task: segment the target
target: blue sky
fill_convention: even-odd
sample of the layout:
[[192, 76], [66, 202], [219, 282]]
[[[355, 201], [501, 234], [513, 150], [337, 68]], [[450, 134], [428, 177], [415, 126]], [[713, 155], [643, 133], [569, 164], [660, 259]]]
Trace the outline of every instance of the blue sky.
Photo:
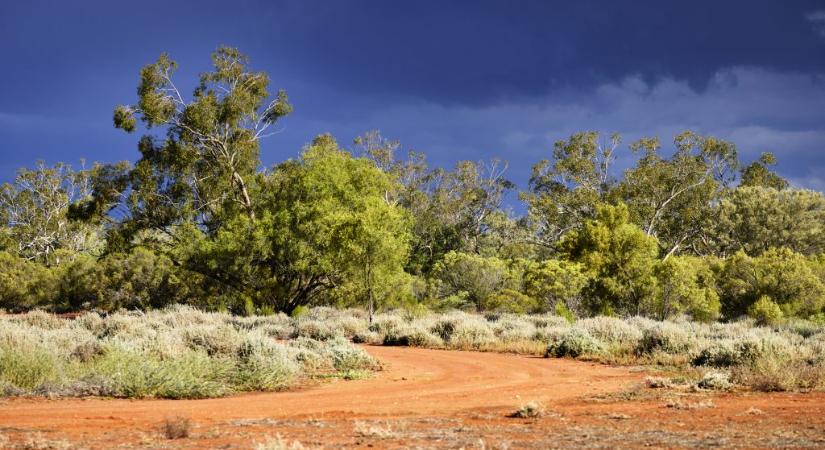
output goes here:
[[796, 185], [825, 191], [825, 2], [821, 1], [482, 1], [223, 1], [174, 2], [46, 1], [5, 2], [0, 22], [0, 180], [9, 180], [17, 168], [37, 161], [113, 161], [137, 158], [137, 135], [128, 135], [112, 127], [111, 114], [115, 104], [134, 102], [139, 68], [166, 51], [179, 63], [178, 85], [192, 89], [197, 73], [209, 69], [209, 53], [222, 44], [238, 47], [250, 56], [253, 68], [270, 73], [274, 87], [287, 89], [296, 111], [283, 122], [280, 133], [264, 142], [261, 155], [267, 165], [293, 156], [316, 134], [329, 131], [347, 146], [361, 132], [377, 127], [387, 137], [401, 140], [405, 149], [424, 151], [433, 164], [448, 166], [461, 159], [479, 160], [497, 156], [510, 161], [509, 177], [523, 187], [535, 162], [550, 156], [552, 142], [580, 130], [619, 131], [627, 143], [640, 136], [657, 135], [668, 143], [677, 132], [688, 129], [733, 140], [746, 161], [767, 150], [777, 153], [780, 171]]

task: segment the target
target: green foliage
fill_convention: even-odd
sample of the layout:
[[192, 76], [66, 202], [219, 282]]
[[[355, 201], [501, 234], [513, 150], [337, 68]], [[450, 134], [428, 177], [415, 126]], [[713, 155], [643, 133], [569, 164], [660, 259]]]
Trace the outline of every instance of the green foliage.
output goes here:
[[659, 288], [659, 292], [655, 306], [655, 316], [664, 319], [685, 313], [690, 315], [694, 320], [706, 322], [717, 319], [720, 313], [721, 304], [715, 288], [714, 275], [709, 264], [701, 258], [686, 256], [674, 256], [660, 263], [657, 267], [656, 274]]
[[305, 150], [300, 160], [286, 162], [280, 165], [263, 181], [265, 188], [261, 191], [262, 209], [254, 216], [238, 215], [228, 220], [212, 237], [190, 226], [185, 241], [189, 243], [179, 254], [187, 267], [210, 276], [251, 298], [256, 305], [268, 305], [279, 311], [291, 312], [295, 307], [312, 303], [336, 287], [355, 288], [365, 304], [371, 296], [379, 304], [390, 295], [393, 285], [390, 280], [401, 278], [408, 247], [408, 217], [403, 210], [385, 199], [385, 194], [396, 188], [392, 180], [364, 159], [355, 158], [339, 148], [329, 135], [321, 135]]
[[53, 271], [43, 265], [27, 260], [4, 251], [0, 251], [0, 308], [16, 312], [41, 307], [50, 307], [55, 299], [55, 291], [57, 284], [57, 280]]
[[137, 248], [129, 254], [111, 254], [99, 260], [81, 255], [55, 269], [59, 277], [58, 309], [73, 310], [84, 310], [95, 309], [113, 311], [122, 308], [143, 310], [163, 307], [175, 303], [195, 303], [197, 299], [205, 297], [207, 293], [197, 289], [200, 284], [197, 274], [190, 274], [175, 266], [168, 258], [156, 254], [144, 248]]
[[539, 312], [545, 309], [541, 303], [534, 298], [512, 289], [506, 289], [506, 288], [494, 293], [487, 298], [485, 302], [485, 309], [491, 311], [518, 313], [522, 314]]
[[[251, 70], [248, 58], [234, 48], [220, 47], [212, 55], [212, 68], [201, 74], [191, 95], [184, 95], [173, 80], [178, 65], [166, 54], [141, 69], [135, 103], [114, 108], [113, 125], [131, 134], [141, 127], [147, 133], [136, 143], [141, 156], [134, 165], [124, 162], [76, 171], [64, 163], [20, 170], [14, 181], [0, 188], [0, 308], [19, 312], [40, 306], [57, 310], [151, 310], [178, 302], [244, 315], [301, 314], [306, 305], [367, 306], [369, 318], [391, 308], [473, 309], [497, 314], [551, 312], [570, 320], [594, 315], [643, 316], [665, 319], [685, 315], [703, 322], [749, 314], [768, 324], [778, 318], [818, 318], [825, 313], [825, 195], [793, 188], [770, 168], [777, 162], [769, 152], [740, 171], [734, 143], [688, 131], [675, 135], [673, 155], [662, 155], [659, 137], [646, 137], [628, 146], [635, 159], [621, 175], [613, 172], [621, 137], [581, 131], [554, 143], [552, 157], [534, 165], [528, 191], [521, 194], [529, 213], [517, 218], [501, 202], [516, 186], [504, 177], [508, 163], [460, 161], [451, 169], [430, 168], [422, 152], [397, 158], [402, 145], [372, 130], [354, 140], [356, 155], [339, 147], [331, 135], [319, 135], [296, 157], [264, 170], [260, 156], [260, 143], [293, 110], [285, 91], [271, 92], [268, 74]], [[317, 319], [301, 323], [308, 335], [329, 338], [332, 332]], [[398, 334], [409, 341], [452, 343], [429, 332]], [[467, 332], [471, 348], [487, 338]], [[198, 365], [197, 354], [185, 363]]]
[[586, 220], [594, 218], [597, 213], [597, 208], [611, 188], [613, 183], [608, 171], [621, 138], [617, 135], [611, 136], [610, 144], [604, 147], [600, 143], [600, 135], [595, 132], [583, 132], [572, 135], [569, 139], [557, 141], [554, 146], [552, 163], [548, 160], [542, 160], [534, 166], [530, 184], [530, 191], [521, 195], [528, 205], [531, 220], [536, 225], [539, 238], [545, 246], [553, 248], [565, 232], [578, 228]]
[[720, 264], [718, 268], [717, 280], [724, 316], [731, 318], [747, 314], [748, 309], [762, 297], [766, 296], [780, 307], [786, 317], [806, 317], [821, 312], [825, 301], [825, 284], [818, 273], [818, 262], [787, 249], [771, 249], [757, 257], [751, 257], [740, 251]]
[[[448, 252], [444, 257], [434, 268], [434, 274], [442, 283], [442, 295], [445, 297], [464, 294], [470, 303], [478, 310], [489, 309], [491, 297], [499, 291], [505, 288], [509, 282], [510, 271], [506, 262], [497, 258], [488, 258], [477, 255], [454, 252]], [[495, 299], [494, 304], [500, 301], [502, 299]]]
[[98, 169], [75, 171], [67, 164], [59, 163], [52, 167], [47, 167], [43, 161], [39, 161], [34, 169], [19, 169], [13, 183], [7, 183], [0, 186], [0, 225], [4, 226], [0, 234], [0, 244], [8, 250], [26, 259], [46, 264], [58, 264], [60, 261], [59, 252], [88, 252], [98, 249], [101, 243], [99, 238], [100, 230], [90, 223], [70, 220], [70, 207], [91, 195], [91, 177]]
[[237, 50], [229, 47], [220, 47], [212, 55], [213, 70], [202, 74], [191, 99], [186, 99], [172, 80], [177, 64], [163, 53], [156, 62], [141, 68], [137, 104], [121, 105], [114, 110], [114, 125], [128, 132], [135, 131], [138, 117], [148, 128], [161, 127], [166, 129], [166, 139], [160, 141], [149, 135], [142, 137], [139, 144], [141, 157], [129, 174], [131, 192], [127, 201], [131, 217], [117, 230], [128, 241], [138, 231], [151, 228], [166, 229], [181, 222], [197, 222], [213, 232], [225, 220], [237, 214], [254, 215], [257, 204], [256, 191], [260, 139], [269, 134], [267, 130], [293, 109], [282, 89], [272, 98], [268, 92], [269, 78], [264, 72], [250, 72], [248, 58]]
[[585, 288], [586, 298], [582, 306], [583, 310], [592, 314], [611, 310], [623, 315], [637, 315], [650, 312], [657, 291], [657, 280], [655, 274], [658, 252], [657, 240], [648, 236], [636, 226], [628, 222], [629, 216], [627, 207], [622, 204], [618, 206], [603, 205], [599, 207], [596, 219], [586, 221], [581, 229], [569, 232], [564, 238], [561, 244], [562, 251], [569, 260], [581, 264], [589, 278], [589, 282]]
[[761, 154], [758, 160], [743, 168], [740, 186], [745, 187], [754, 186], [782, 190], [788, 188], [789, 184], [788, 181], [769, 169], [767, 168], [776, 164], [776, 158], [771, 152], [766, 152]]
[[558, 301], [554, 308], [554, 313], [559, 316], [565, 319], [569, 323], [575, 322], [576, 317], [572, 310], [562, 301]]
[[763, 294], [756, 302], [749, 306], [747, 312], [748, 316], [756, 320], [759, 325], [776, 325], [783, 317], [783, 313], [781, 308], [767, 296]]
[[522, 283], [526, 294], [541, 301], [541, 311], [548, 311], [561, 305], [567, 310], [580, 308], [582, 291], [588, 281], [582, 265], [561, 260], [550, 259], [542, 261], [523, 261]]
[[796, 189], [777, 190], [771, 187], [749, 186], [737, 188], [725, 195], [717, 207], [712, 224], [707, 227], [713, 238], [713, 253], [721, 255], [730, 255], [740, 250], [755, 257], [773, 247], [784, 247], [806, 255], [816, 255], [825, 252], [825, 197], [820, 192]]
[[633, 152], [643, 152], [636, 166], [627, 171], [616, 192], [629, 207], [631, 220], [644, 230], [647, 235], [656, 237], [665, 254], [676, 254], [684, 246], [689, 245], [702, 234], [702, 227], [710, 212], [709, 205], [717, 198], [721, 187], [732, 181], [734, 172], [738, 164], [736, 148], [732, 143], [687, 131], [674, 137], [676, 151], [668, 160], [657, 154], [660, 147], [658, 138], [645, 138], [631, 145]]

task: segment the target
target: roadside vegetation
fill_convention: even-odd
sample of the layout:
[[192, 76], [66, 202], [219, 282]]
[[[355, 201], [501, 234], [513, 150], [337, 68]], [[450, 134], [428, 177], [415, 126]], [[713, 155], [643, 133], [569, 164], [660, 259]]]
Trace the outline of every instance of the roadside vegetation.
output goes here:
[[[292, 318], [282, 314], [242, 317], [221, 313], [207, 313], [181, 306], [147, 313], [123, 312], [104, 317], [90, 312], [73, 319], [63, 319], [41, 311], [0, 317], [0, 387], [5, 395], [86, 396], [189, 398], [216, 397], [238, 392], [281, 390], [307, 379], [362, 377], [379, 368], [378, 362], [350, 342], [430, 348], [508, 352], [583, 359], [615, 364], [650, 366], [703, 389], [750, 388], [765, 391], [804, 391], [825, 389], [825, 327], [799, 320], [775, 327], [757, 326], [753, 320], [708, 324], [686, 321], [659, 321], [638, 317], [623, 319], [602, 316], [571, 321], [553, 314], [527, 315], [504, 313], [473, 314], [456, 311], [445, 313], [398, 311], [377, 314], [370, 325], [367, 311], [351, 309], [312, 308]], [[668, 386], [669, 378], [661, 377], [648, 382], [656, 387]]]
[[146, 397], [173, 398], [198, 398], [217, 397], [239, 392], [283, 390], [308, 379], [335, 377], [351, 378], [365, 376], [379, 368], [377, 361], [342, 337], [320, 341], [304, 337], [282, 342], [276, 340], [293, 335], [291, 321], [283, 315], [243, 318], [226, 314], [206, 313], [187, 307], [177, 307], [165, 311], [118, 313], [102, 317], [95, 313], [84, 314], [72, 320], [62, 319], [40, 311], [20, 315], [0, 317], [0, 391], [6, 395]]

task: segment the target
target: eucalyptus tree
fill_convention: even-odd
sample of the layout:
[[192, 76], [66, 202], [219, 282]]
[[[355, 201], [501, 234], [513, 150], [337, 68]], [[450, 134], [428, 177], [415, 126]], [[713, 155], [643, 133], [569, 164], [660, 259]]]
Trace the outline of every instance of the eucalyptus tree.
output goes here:
[[721, 256], [729, 256], [741, 250], [753, 257], [775, 247], [787, 248], [805, 255], [815, 255], [825, 252], [825, 197], [821, 192], [799, 189], [788, 189], [778, 190], [770, 187], [752, 186], [741, 186], [726, 193], [714, 209], [713, 220], [708, 222], [707, 231], [711, 238], [714, 254]]
[[585, 220], [594, 218], [599, 204], [603, 203], [615, 182], [610, 175], [610, 168], [615, 159], [615, 153], [620, 141], [619, 134], [614, 134], [605, 142], [597, 132], [583, 132], [574, 134], [567, 139], [557, 141], [554, 145], [553, 160], [542, 160], [533, 167], [529, 191], [522, 194], [522, 198], [528, 205], [530, 218], [536, 228], [538, 242], [547, 248], [554, 248], [564, 234], [581, 226]]
[[72, 220], [71, 214], [74, 205], [89, 198], [92, 192], [92, 175], [95, 169], [75, 171], [68, 164], [60, 163], [50, 167], [40, 160], [34, 169], [20, 169], [13, 182], [0, 185], [0, 222], [3, 226], [0, 230], [0, 241], [6, 249], [28, 260], [49, 264], [59, 263], [59, 259], [56, 255], [59, 249], [71, 252], [88, 251], [101, 243], [98, 229], [90, 223]]
[[[388, 200], [396, 201], [414, 216], [412, 252], [408, 267], [414, 273], [428, 273], [442, 256], [451, 251], [478, 253], [487, 242], [489, 235], [499, 227], [510, 228], [502, 216], [502, 204], [505, 196], [516, 186], [505, 177], [508, 165], [505, 161], [494, 159], [487, 161], [459, 161], [452, 170], [429, 167], [423, 154], [411, 150], [405, 159], [400, 159], [397, 154], [401, 146], [398, 141], [386, 139], [377, 130], [369, 131], [354, 140], [361, 154], [373, 161], [374, 165], [392, 177], [400, 184], [400, 188]], [[507, 233], [501, 233], [495, 240], [503, 239]]]
[[769, 152], [763, 152], [758, 159], [742, 169], [740, 186], [757, 186], [781, 190], [789, 187], [788, 181], [773, 171], [768, 168], [777, 164], [775, 156]]
[[677, 135], [674, 139], [676, 151], [669, 159], [660, 155], [661, 146], [658, 138], [644, 138], [630, 145], [631, 150], [643, 153], [635, 166], [626, 171], [623, 179], [617, 188], [618, 195], [628, 206], [631, 213], [631, 220], [642, 228], [648, 236], [657, 237], [666, 259], [701, 238], [713, 202], [717, 200], [723, 189], [735, 179], [738, 164], [736, 148], [732, 143], [712, 137], [701, 136], [689, 131]]
[[169, 232], [169, 226], [192, 220], [208, 230], [215, 231], [223, 220], [238, 213], [255, 217], [260, 173], [260, 141], [278, 131], [273, 127], [293, 110], [285, 90], [269, 95], [269, 78], [265, 73], [250, 71], [247, 57], [234, 48], [220, 47], [212, 55], [212, 70], [201, 74], [199, 81], [191, 96], [185, 96], [173, 80], [177, 64], [164, 53], [155, 62], [141, 68], [136, 104], [118, 106], [114, 113], [114, 126], [129, 132], [135, 132], [139, 118], [148, 129], [161, 128], [166, 136], [145, 135], [140, 139], [139, 148], [141, 156], [130, 174], [132, 192], [128, 202], [131, 212], [130, 223], [138, 229], [155, 228]]

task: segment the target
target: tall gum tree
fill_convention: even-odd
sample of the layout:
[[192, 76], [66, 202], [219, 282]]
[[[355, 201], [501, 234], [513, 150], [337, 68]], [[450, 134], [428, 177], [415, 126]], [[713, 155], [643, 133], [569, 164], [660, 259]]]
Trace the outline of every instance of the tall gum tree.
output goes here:
[[133, 220], [142, 223], [138, 228], [150, 227], [163, 229], [181, 222], [193, 220], [208, 230], [214, 231], [225, 217], [231, 217], [238, 211], [255, 218], [255, 191], [260, 168], [259, 149], [260, 140], [273, 134], [273, 125], [293, 110], [285, 91], [280, 89], [273, 97], [268, 91], [269, 77], [264, 73], [249, 70], [247, 57], [234, 48], [220, 47], [212, 55], [212, 70], [201, 74], [199, 82], [191, 97], [186, 97], [172, 80], [177, 64], [163, 53], [155, 63], [144, 66], [141, 70], [137, 104], [117, 106], [114, 113], [114, 126], [133, 133], [139, 119], [149, 128], [165, 128], [165, 138], [147, 135], [140, 140], [141, 157], [130, 174], [133, 191], [129, 201]]

